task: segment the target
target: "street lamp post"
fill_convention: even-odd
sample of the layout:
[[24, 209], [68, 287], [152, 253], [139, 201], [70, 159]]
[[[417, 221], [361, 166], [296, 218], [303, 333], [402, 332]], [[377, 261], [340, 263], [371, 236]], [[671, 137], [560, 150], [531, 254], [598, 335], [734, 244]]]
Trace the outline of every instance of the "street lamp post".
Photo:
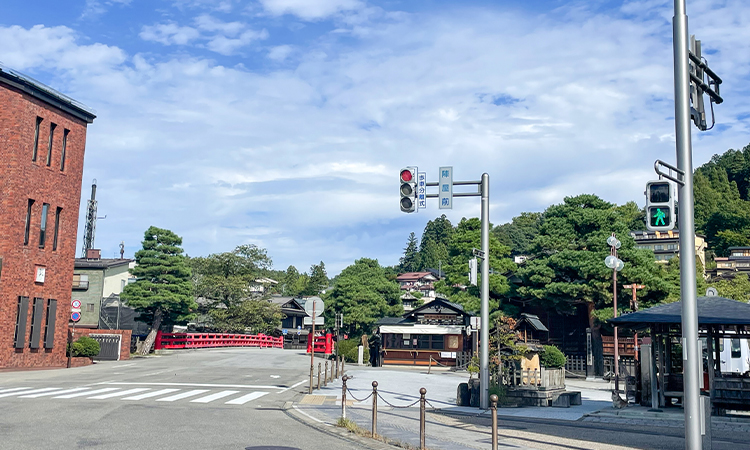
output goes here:
[[[617, 272], [621, 271], [624, 266], [624, 262], [617, 257], [617, 249], [621, 248], [621, 243], [616, 237], [615, 233], [611, 233], [613, 234], [606, 240], [611, 249], [610, 255], [605, 258], [605, 265], [609, 268], [613, 269], [613, 315], [615, 319], [617, 316]], [[619, 396], [619, 352], [618, 329], [616, 325], [614, 328], [614, 360], [615, 382], [615, 390]]]

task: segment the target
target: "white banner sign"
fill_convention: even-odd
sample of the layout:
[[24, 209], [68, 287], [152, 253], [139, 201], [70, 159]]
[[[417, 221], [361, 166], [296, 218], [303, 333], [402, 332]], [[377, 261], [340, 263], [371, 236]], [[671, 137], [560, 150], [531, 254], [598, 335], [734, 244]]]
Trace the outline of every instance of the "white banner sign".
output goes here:
[[444, 166], [439, 168], [439, 180], [438, 184], [439, 192], [439, 209], [452, 209], [452, 198], [453, 176], [453, 166]]
[[[315, 321], [315, 325], [324, 325], [324, 317], [320, 316], [317, 316]], [[303, 325], [312, 325], [312, 318], [308, 317], [304, 317], [303, 320]]]

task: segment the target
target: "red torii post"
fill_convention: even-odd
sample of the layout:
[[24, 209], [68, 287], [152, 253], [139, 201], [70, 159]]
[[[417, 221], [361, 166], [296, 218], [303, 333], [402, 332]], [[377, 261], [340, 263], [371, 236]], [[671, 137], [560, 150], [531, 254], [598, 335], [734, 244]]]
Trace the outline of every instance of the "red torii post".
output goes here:
[[[623, 285], [623, 288], [632, 290], [632, 297], [630, 305], [631, 310], [635, 312], [638, 311], [638, 304], [636, 294], [637, 289], [642, 289], [646, 287], [645, 285], [635, 284]], [[638, 336], [637, 331], [634, 335], [634, 340], [635, 360], [637, 361], [639, 360], [638, 351]]]

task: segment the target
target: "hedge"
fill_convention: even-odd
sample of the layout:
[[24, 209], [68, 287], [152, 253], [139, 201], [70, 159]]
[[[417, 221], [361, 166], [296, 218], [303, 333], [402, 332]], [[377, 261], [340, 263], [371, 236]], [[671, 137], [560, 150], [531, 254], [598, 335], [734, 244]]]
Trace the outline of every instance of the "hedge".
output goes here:
[[543, 351], [539, 353], [540, 361], [541, 366], [546, 368], [555, 369], [564, 367], [566, 362], [566, 356], [556, 347], [552, 345], [543, 345]]

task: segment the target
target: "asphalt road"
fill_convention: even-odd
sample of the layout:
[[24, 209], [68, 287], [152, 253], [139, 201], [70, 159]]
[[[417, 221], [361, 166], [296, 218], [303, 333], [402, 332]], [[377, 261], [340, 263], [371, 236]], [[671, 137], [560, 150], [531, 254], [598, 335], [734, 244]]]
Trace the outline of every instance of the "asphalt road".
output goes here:
[[239, 349], [205, 349], [119, 362], [104, 362], [83, 368], [0, 373], [0, 449], [28, 450], [89, 448], [107, 450], [134, 449], [142, 450], [239, 449], [258, 447], [264, 450], [283, 446], [287, 450], [343, 450], [357, 448], [356, 444], [317, 431], [289, 417], [282, 409], [296, 394], [305, 391], [310, 359], [298, 351], [288, 350], [243, 348]]

